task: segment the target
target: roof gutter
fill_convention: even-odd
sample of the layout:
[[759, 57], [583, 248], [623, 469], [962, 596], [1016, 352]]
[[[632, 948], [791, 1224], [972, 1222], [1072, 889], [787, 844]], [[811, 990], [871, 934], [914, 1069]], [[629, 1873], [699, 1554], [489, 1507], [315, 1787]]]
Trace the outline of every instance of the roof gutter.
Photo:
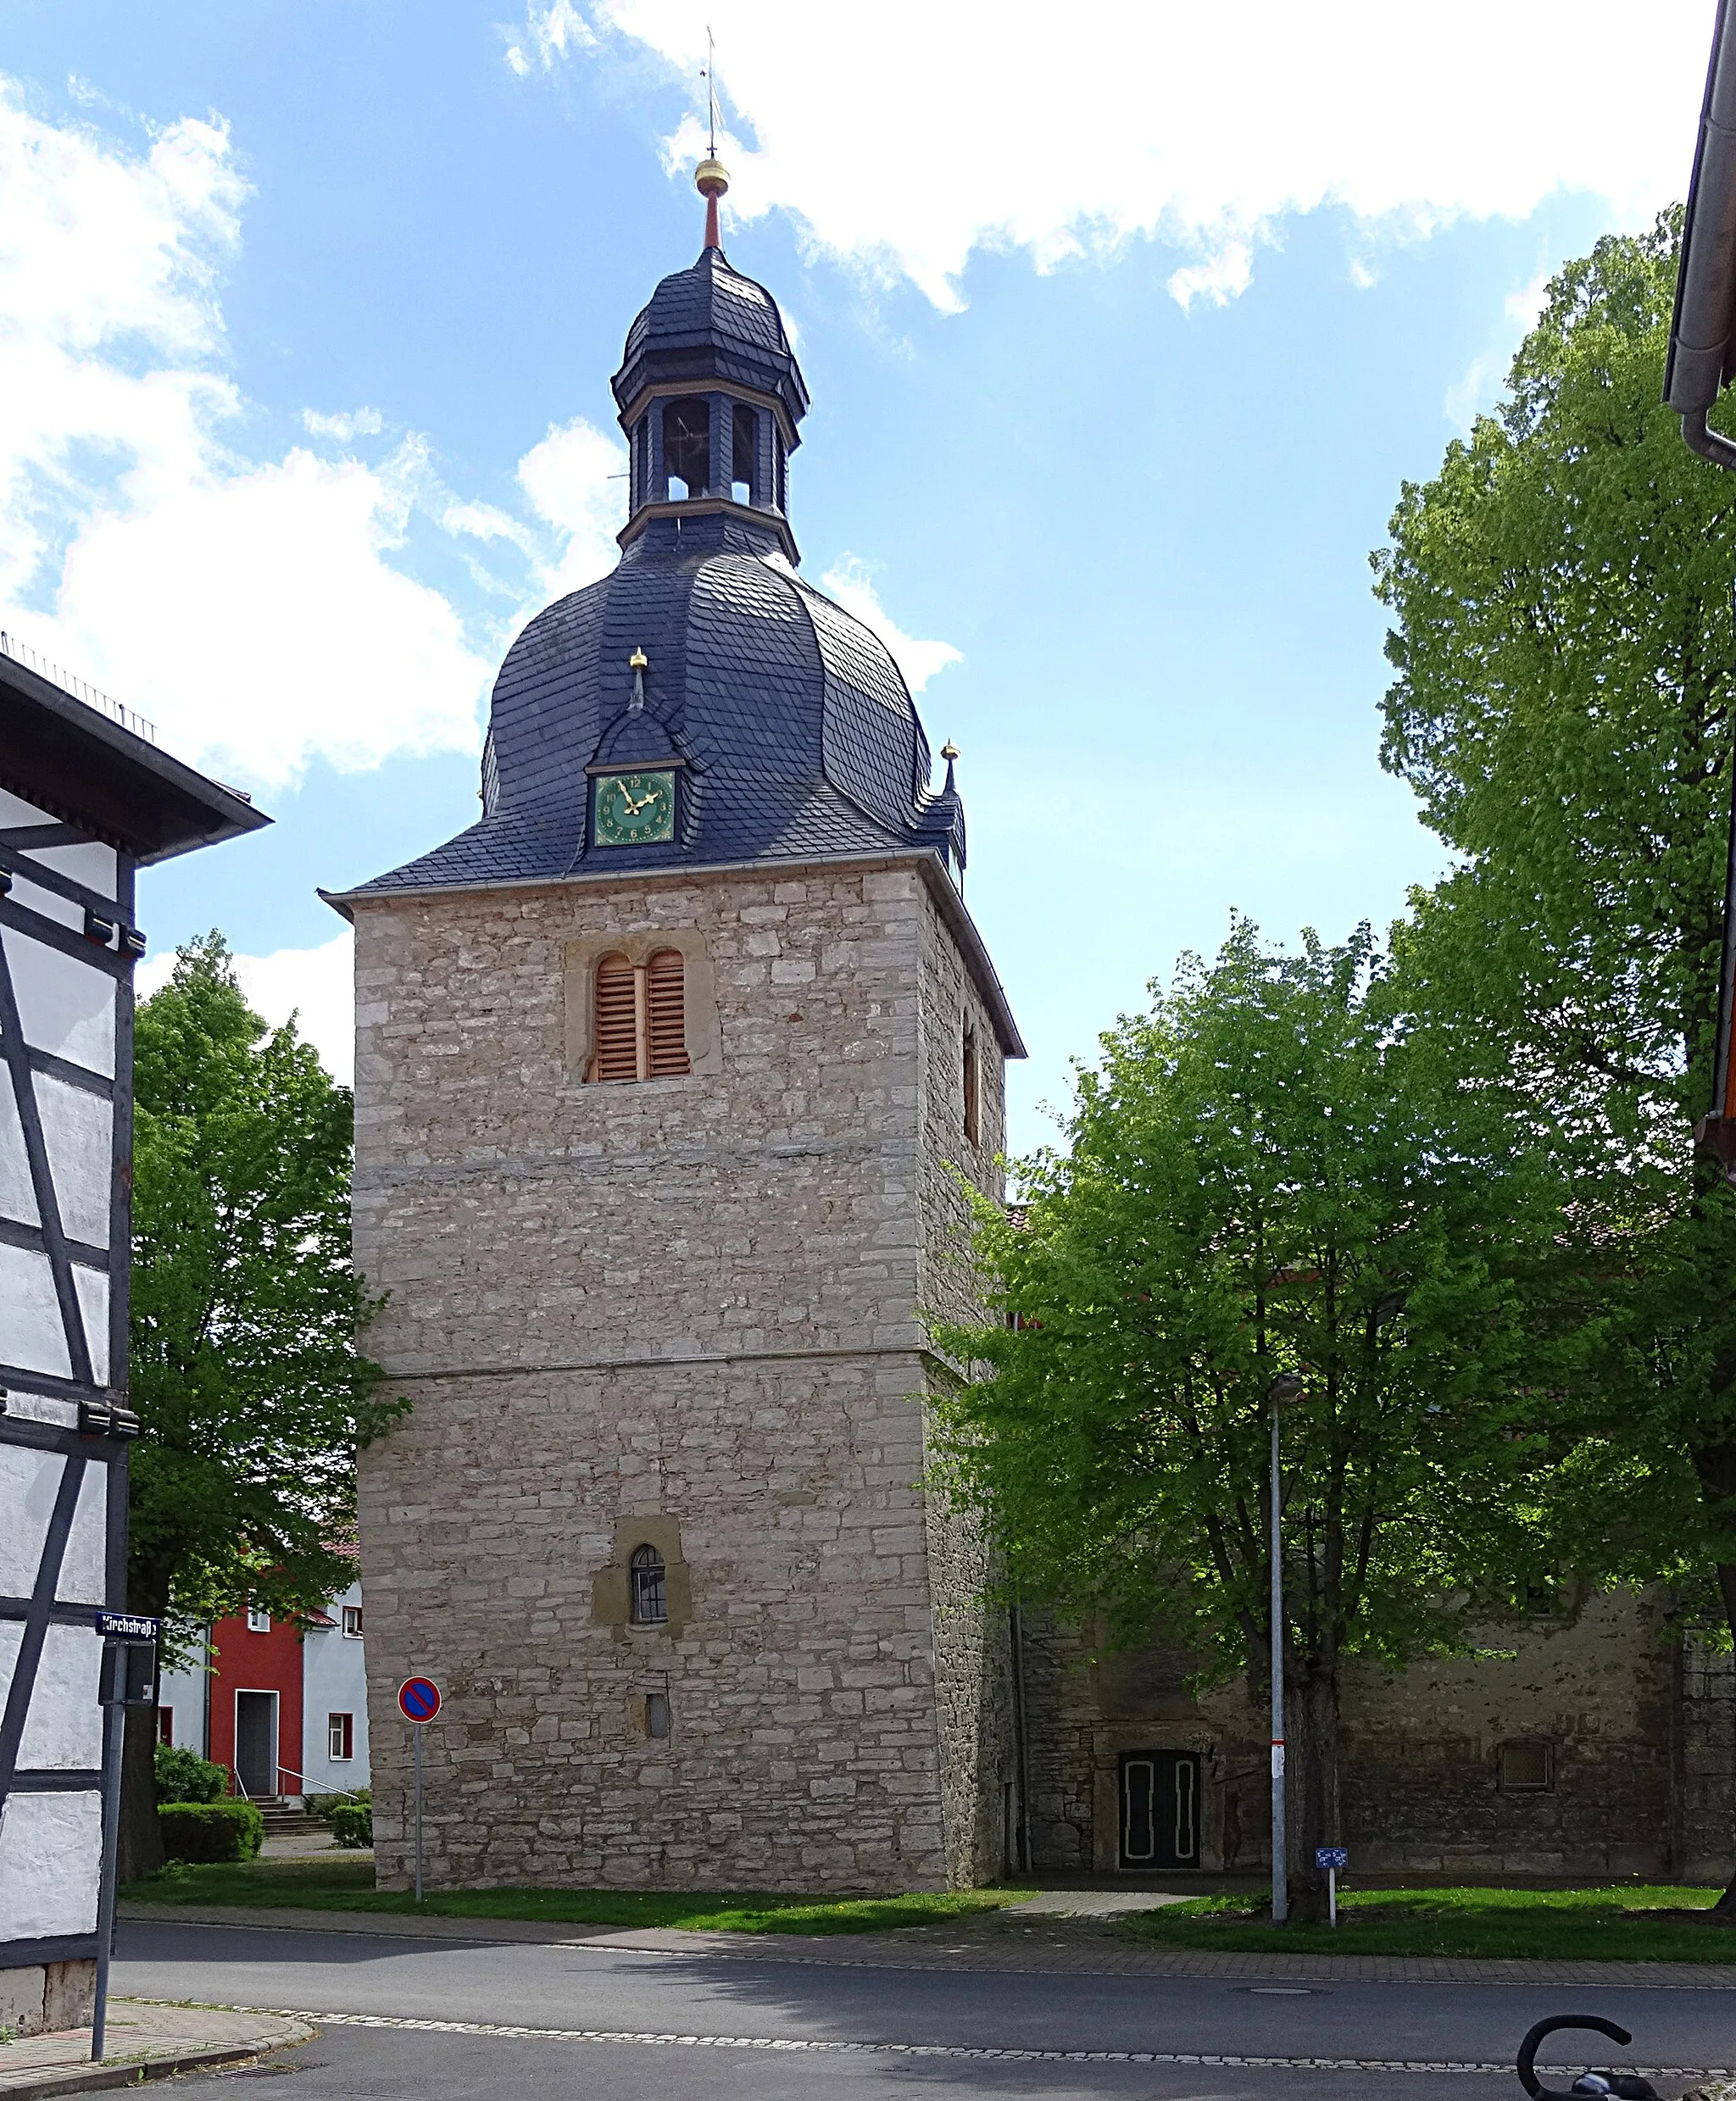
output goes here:
[[[1733, 0], [1718, 0], [1693, 170], [1687, 203], [1662, 398], [1680, 414], [1683, 439], [1691, 450], [1723, 470], [1736, 471], [1736, 442], [1710, 428], [1708, 416], [1736, 370], [1736, 36], [1730, 34]], [[1733, 1015], [1736, 1015], [1736, 762], [1733, 765], [1713, 1099], [1710, 1114], [1694, 1126], [1699, 1148], [1719, 1159], [1727, 1181], [1736, 1186], [1736, 1070], [1733, 1070]]]

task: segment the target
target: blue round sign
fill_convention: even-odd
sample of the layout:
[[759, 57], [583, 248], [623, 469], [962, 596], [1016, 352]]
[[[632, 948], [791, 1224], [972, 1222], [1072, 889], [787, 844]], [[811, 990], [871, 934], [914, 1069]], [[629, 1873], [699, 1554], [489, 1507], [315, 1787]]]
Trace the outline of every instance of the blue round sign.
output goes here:
[[398, 1699], [401, 1711], [411, 1722], [422, 1723], [432, 1719], [438, 1714], [442, 1697], [438, 1688], [430, 1678], [418, 1676], [409, 1678], [399, 1687]]

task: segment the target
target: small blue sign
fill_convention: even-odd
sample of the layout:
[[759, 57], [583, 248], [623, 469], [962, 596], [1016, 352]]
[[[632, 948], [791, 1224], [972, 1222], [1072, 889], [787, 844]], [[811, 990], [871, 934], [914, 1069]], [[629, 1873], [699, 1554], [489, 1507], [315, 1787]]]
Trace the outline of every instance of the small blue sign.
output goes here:
[[1315, 1856], [1316, 1869], [1344, 1870], [1348, 1868], [1348, 1849], [1342, 1848], [1317, 1848]]
[[160, 1620], [157, 1617], [98, 1609], [94, 1615], [96, 1631], [106, 1638], [155, 1642], [160, 1637]]

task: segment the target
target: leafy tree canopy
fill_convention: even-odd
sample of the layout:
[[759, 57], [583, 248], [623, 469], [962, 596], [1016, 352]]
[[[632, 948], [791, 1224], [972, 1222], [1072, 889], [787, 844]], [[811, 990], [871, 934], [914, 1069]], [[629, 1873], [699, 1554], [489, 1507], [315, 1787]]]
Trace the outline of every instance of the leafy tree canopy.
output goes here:
[[1383, 759], [1417, 791], [1425, 819], [1463, 859], [1397, 937], [1416, 1002], [1458, 1070], [1510, 1091], [1551, 1153], [1562, 1185], [1560, 1261], [1537, 1317], [1577, 1327], [1579, 1365], [1558, 1398], [1585, 1438], [1562, 1484], [1577, 1495], [1572, 1542], [1585, 1561], [1639, 1576], [1719, 1577], [1724, 1616], [1736, 1620], [1736, 1200], [1693, 1148], [1691, 1126], [1710, 1104], [1729, 800], [1736, 480], [1689, 453], [1661, 395], [1680, 226], [1675, 212], [1643, 238], [1609, 237], [1560, 275], [1516, 360], [1505, 399], [1423, 486], [1406, 485], [1376, 564], [1377, 592], [1394, 614]]
[[256, 1599], [284, 1617], [314, 1609], [353, 1580], [353, 1563], [340, 1550], [354, 1530], [354, 1451], [408, 1404], [374, 1399], [379, 1370], [358, 1351], [355, 1334], [369, 1309], [351, 1266], [348, 1201], [353, 1104], [290, 1025], [271, 1031], [248, 1006], [220, 936], [183, 948], [169, 985], [138, 1007], [136, 1028], [131, 1382], [142, 1431], [131, 1458], [130, 1592], [136, 1608], [206, 1620]]
[[1526, 1270], [1548, 1239], [1550, 1183], [1536, 1177], [1498, 1097], [1459, 1087], [1424, 1039], [1405, 1035], [1366, 929], [1338, 949], [1308, 937], [1299, 957], [1268, 954], [1244, 922], [1210, 968], [1185, 959], [1171, 992], [1104, 1037], [1101, 1069], [1081, 1072], [1067, 1146], [1022, 1164], [1028, 1202], [1011, 1217], [979, 1200], [976, 1247], [987, 1294], [1005, 1320], [936, 1336], [953, 1359], [985, 1370], [938, 1408], [939, 1481], [982, 1512], [1016, 1588], [1144, 1641], [1155, 1627], [1192, 1645], [1199, 1680], [1266, 1671], [1270, 1563], [1265, 1509], [1269, 1386], [1281, 1370], [1300, 1374], [1306, 1394], [1284, 1417], [1285, 1599], [1304, 1755], [1301, 1845], [1337, 1843], [1338, 1674], [1344, 1655], [1363, 1653], [1389, 1664], [1464, 1642], [1470, 1623], [1542, 1565], [1529, 1486], [1540, 1442], [1526, 1431], [1525, 1383], [1536, 1370], [1536, 1342], [1522, 1315]]

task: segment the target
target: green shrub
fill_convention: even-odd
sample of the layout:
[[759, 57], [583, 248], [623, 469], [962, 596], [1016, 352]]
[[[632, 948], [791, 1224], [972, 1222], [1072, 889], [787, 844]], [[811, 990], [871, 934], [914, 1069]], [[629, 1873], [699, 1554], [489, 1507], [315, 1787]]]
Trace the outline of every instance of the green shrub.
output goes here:
[[339, 1804], [330, 1814], [329, 1821], [337, 1847], [355, 1849], [372, 1848], [371, 1806], [369, 1803]]
[[303, 1798], [305, 1809], [309, 1815], [329, 1826], [335, 1810], [348, 1804], [371, 1805], [370, 1789], [363, 1788], [342, 1793], [309, 1793]]
[[196, 1863], [242, 1861], [258, 1855], [264, 1836], [264, 1817], [254, 1804], [237, 1798], [211, 1802], [175, 1803], [159, 1806], [159, 1820], [165, 1853], [170, 1859]]
[[158, 1804], [211, 1803], [224, 1798], [229, 1793], [229, 1777], [225, 1767], [207, 1760], [189, 1748], [159, 1742], [154, 1750], [155, 1793]]

